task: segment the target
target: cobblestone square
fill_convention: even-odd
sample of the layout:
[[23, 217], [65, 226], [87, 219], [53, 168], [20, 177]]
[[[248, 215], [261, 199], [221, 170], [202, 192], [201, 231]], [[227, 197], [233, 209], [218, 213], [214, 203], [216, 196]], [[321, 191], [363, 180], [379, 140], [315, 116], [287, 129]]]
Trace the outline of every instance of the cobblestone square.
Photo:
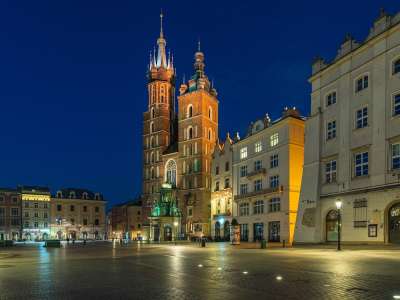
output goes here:
[[173, 245], [130, 244], [121, 246], [106, 242], [100, 243], [77, 244], [55, 248], [27, 245], [0, 250], [0, 277], [1, 299], [203, 299], [394, 299], [394, 295], [400, 295], [400, 250], [393, 248], [372, 248], [364, 251], [354, 248], [338, 252], [334, 248], [320, 247], [291, 248], [283, 249], [276, 248], [264, 250], [258, 249], [237, 249], [226, 243], [208, 244], [206, 248], [200, 248], [197, 244]]

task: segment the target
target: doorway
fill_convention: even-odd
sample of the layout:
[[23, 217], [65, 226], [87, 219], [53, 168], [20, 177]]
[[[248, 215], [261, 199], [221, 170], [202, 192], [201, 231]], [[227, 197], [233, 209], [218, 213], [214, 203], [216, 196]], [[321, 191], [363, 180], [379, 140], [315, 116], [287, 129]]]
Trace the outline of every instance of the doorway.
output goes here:
[[264, 239], [264, 224], [262, 223], [254, 223], [254, 241], [260, 241]]
[[164, 227], [164, 241], [172, 241], [172, 230], [171, 226], [168, 225]]
[[398, 203], [391, 207], [389, 211], [389, 242], [397, 244], [400, 244], [400, 203]]
[[275, 221], [273, 222], [269, 222], [269, 242], [280, 242], [280, 223], [279, 221]]
[[329, 211], [326, 217], [326, 241], [329, 242], [337, 242], [338, 240], [338, 214], [337, 210], [332, 210], [330, 211]]

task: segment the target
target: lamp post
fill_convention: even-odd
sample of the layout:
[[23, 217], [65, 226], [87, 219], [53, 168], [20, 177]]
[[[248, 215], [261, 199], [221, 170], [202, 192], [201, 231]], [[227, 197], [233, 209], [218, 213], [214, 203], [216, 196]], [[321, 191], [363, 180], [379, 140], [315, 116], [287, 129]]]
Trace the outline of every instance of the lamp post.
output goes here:
[[341, 251], [341, 217], [341, 213], [342, 201], [339, 200], [335, 202], [337, 210], [338, 216], [337, 214], [338, 227], [338, 231], [337, 246], [337, 250], [340, 251]]
[[178, 225], [179, 225], [177, 221], [176, 221], [173, 223], [174, 227], [174, 241], [176, 245], [176, 238], [177, 234], [178, 230], [177, 232]]

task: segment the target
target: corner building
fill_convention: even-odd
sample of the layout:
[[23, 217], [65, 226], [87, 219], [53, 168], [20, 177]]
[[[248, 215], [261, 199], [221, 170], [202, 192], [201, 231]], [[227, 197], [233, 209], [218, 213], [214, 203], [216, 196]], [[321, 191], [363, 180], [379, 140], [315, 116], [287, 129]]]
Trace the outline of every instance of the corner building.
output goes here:
[[346, 243], [400, 243], [400, 13], [390, 16], [383, 11], [373, 24], [368, 37], [360, 44], [348, 35], [340, 46], [338, 54], [332, 62], [328, 63], [321, 59], [315, 60], [310, 81], [312, 87], [311, 98], [311, 113], [306, 123], [306, 134], [304, 170], [295, 238], [296, 243], [313, 243], [336, 242], [338, 238], [338, 213], [335, 201], [341, 201], [341, 240]]
[[[179, 237], [210, 236], [211, 158], [218, 134], [218, 106], [217, 93], [205, 73], [204, 53], [200, 49], [200, 44], [195, 54], [194, 73], [190, 79], [182, 83], [179, 89], [178, 105], [176, 110], [175, 89], [176, 72], [173, 63], [173, 58], [166, 55], [166, 41], [161, 23], [160, 35], [157, 41], [158, 48], [156, 53], [151, 54], [148, 72], [148, 110], [144, 113], [143, 132], [143, 229], [149, 233], [144, 235], [156, 240], [163, 239], [151, 233], [149, 218], [152, 207], [160, 197], [160, 189], [163, 183], [171, 184], [178, 206], [182, 213]], [[171, 224], [159, 224], [159, 226], [171, 226]]]

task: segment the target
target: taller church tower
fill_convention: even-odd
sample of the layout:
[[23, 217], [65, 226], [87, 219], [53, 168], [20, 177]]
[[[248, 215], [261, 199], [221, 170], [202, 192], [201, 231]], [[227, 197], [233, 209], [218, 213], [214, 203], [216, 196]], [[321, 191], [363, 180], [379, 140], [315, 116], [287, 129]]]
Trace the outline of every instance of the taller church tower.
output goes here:
[[218, 136], [218, 106], [217, 93], [205, 73], [204, 55], [201, 51], [199, 42], [198, 50], [195, 54], [194, 70], [194, 74], [188, 82], [184, 82], [180, 87], [178, 100], [179, 114], [178, 112], [179, 122], [178, 155], [180, 179], [179, 199], [183, 205], [183, 213], [185, 218], [186, 228], [186, 233], [192, 236], [206, 236], [210, 235], [210, 210], [211, 188], [211, 158]]
[[163, 31], [163, 15], [162, 12], [160, 16], [161, 22], [160, 35], [157, 41], [158, 50], [150, 54], [150, 60], [147, 73], [148, 83], [147, 82], [148, 96], [148, 108], [143, 115], [143, 209], [143, 218], [144, 226], [149, 224], [148, 218], [153, 204], [159, 197], [159, 193], [161, 185], [164, 179], [164, 165], [162, 161], [162, 153], [172, 144], [173, 144], [177, 134], [176, 129], [175, 94], [175, 72], [171, 55], [167, 59], [166, 48], [166, 42]]

